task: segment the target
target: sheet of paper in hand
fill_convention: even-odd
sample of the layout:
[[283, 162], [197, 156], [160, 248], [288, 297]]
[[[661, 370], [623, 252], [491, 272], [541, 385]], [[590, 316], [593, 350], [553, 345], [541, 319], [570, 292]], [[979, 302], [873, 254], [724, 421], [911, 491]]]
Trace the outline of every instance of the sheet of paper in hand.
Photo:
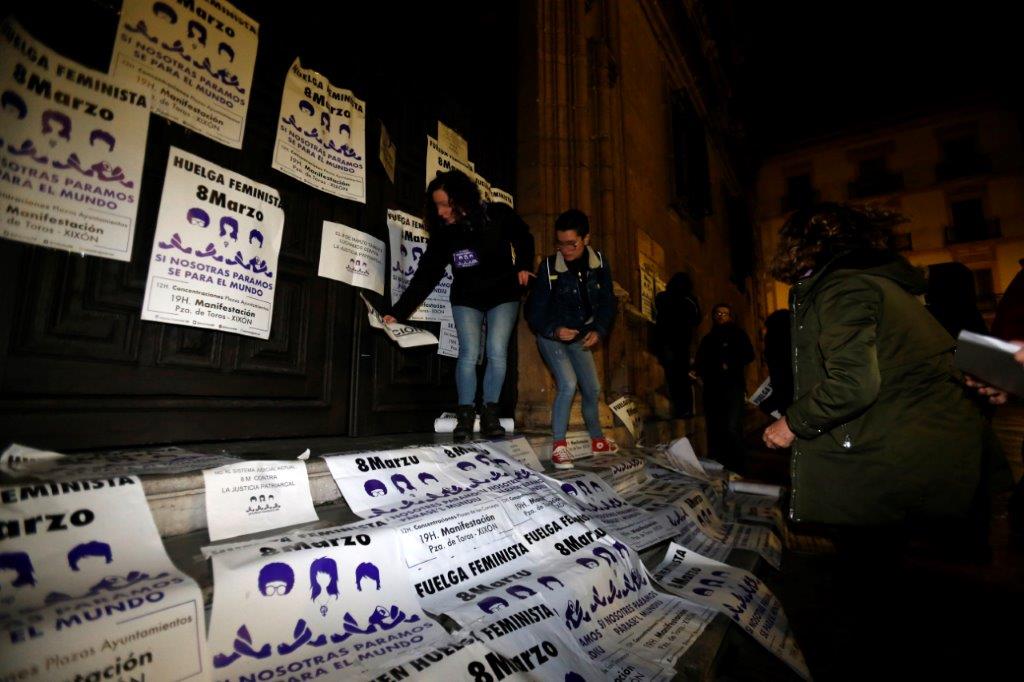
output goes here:
[[431, 333], [419, 328], [400, 323], [385, 323], [380, 315], [368, 300], [361, 295], [368, 310], [368, 319], [371, 326], [378, 329], [383, 329], [389, 338], [397, 343], [402, 348], [408, 348], [434, 344], [438, 344], [438, 339]]
[[101, 479], [23, 484], [0, 488], [0, 649], [0, 678], [29, 680], [133, 678], [142, 679], [206, 680], [209, 672], [205, 651], [204, 609], [200, 590], [193, 580], [176, 569], [167, 556], [147, 504], [139, 479], [128, 475]]
[[671, 592], [700, 605], [718, 610], [733, 620], [745, 631], [805, 679], [811, 678], [801, 651], [794, 637], [780, 603], [760, 579], [749, 572], [702, 556], [672, 542], [663, 561], [653, 572], [654, 579]]

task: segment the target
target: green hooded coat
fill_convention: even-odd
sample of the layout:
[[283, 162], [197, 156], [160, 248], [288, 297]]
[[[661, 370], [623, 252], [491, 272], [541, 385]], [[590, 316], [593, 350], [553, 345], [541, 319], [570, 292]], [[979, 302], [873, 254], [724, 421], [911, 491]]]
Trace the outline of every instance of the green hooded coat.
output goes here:
[[793, 520], [836, 524], [873, 525], [966, 517], [980, 478], [984, 430], [979, 413], [967, 397], [952, 363], [954, 341], [915, 297], [925, 291], [924, 278], [904, 259], [889, 253], [857, 252], [841, 255], [791, 288], [792, 329], [795, 403], [785, 412], [788, 424], [797, 437], [792, 448], [792, 490], [790, 515]]

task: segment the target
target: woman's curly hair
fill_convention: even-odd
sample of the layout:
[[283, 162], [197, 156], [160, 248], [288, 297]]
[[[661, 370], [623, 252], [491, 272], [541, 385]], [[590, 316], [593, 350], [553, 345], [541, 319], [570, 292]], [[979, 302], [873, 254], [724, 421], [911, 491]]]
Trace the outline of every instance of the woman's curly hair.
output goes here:
[[816, 270], [837, 255], [857, 250], [890, 251], [894, 228], [907, 220], [902, 215], [886, 209], [856, 206], [831, 202], [825, 202], [795, 211], [781, 228], [779, 246], [770, 266], [770, 273], [775, 279], [791, 284], [802, 278], [806, 272]]
[[424, 223], [428, 230], [432, 230], [442, 224], [433, 200], [433, 193], [438, 190], [443, 190], [448, 196], [452, 206], [458, 216], [473, 218], [482, 211], [481, 198], [479, 190], [474, 180], [458, 169], [437, 173], [435, 177], [428, 185], [425, 195]]

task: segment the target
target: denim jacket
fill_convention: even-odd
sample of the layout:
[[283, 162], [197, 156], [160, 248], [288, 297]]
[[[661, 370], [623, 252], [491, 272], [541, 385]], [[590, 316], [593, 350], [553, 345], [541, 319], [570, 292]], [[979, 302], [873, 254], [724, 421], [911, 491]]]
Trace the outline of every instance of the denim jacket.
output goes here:
[[617, 303], [614, 295], [610, 268], [602, 254], [587, 245], [586, 252], [588, 274], [587, 281], [587, 290], [593, 314], [589, 320], [585, 319], [584, 306], [577, 277], [571, 271], [560, 252], [547, 257], [540, 265], [526, 309], [527, 320], [534, 333], [552, 339], [556, 338], [555, 331], [557, 327], [566, 327], [580, 330], [581, 334], [594, 330], [604, 339], [608, 336], [616, 313]]

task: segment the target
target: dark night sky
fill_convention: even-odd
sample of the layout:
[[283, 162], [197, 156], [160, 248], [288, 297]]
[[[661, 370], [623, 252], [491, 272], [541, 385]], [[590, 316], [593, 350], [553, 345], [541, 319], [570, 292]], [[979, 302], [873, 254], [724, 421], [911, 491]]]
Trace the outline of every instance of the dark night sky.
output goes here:
[[737, 0], [737, 8], [746, 45], [745, 76], [740, 83], [746, 102], [745, 111], [757, 154], [781, 150], [798, 141], [868, 124], [991, 97], [1019, 109], [1022, 76], [1021, 23], [1012, 16], [1014, 4], [1003, 2], [952, 3], [861, 0], [787, 1]]

